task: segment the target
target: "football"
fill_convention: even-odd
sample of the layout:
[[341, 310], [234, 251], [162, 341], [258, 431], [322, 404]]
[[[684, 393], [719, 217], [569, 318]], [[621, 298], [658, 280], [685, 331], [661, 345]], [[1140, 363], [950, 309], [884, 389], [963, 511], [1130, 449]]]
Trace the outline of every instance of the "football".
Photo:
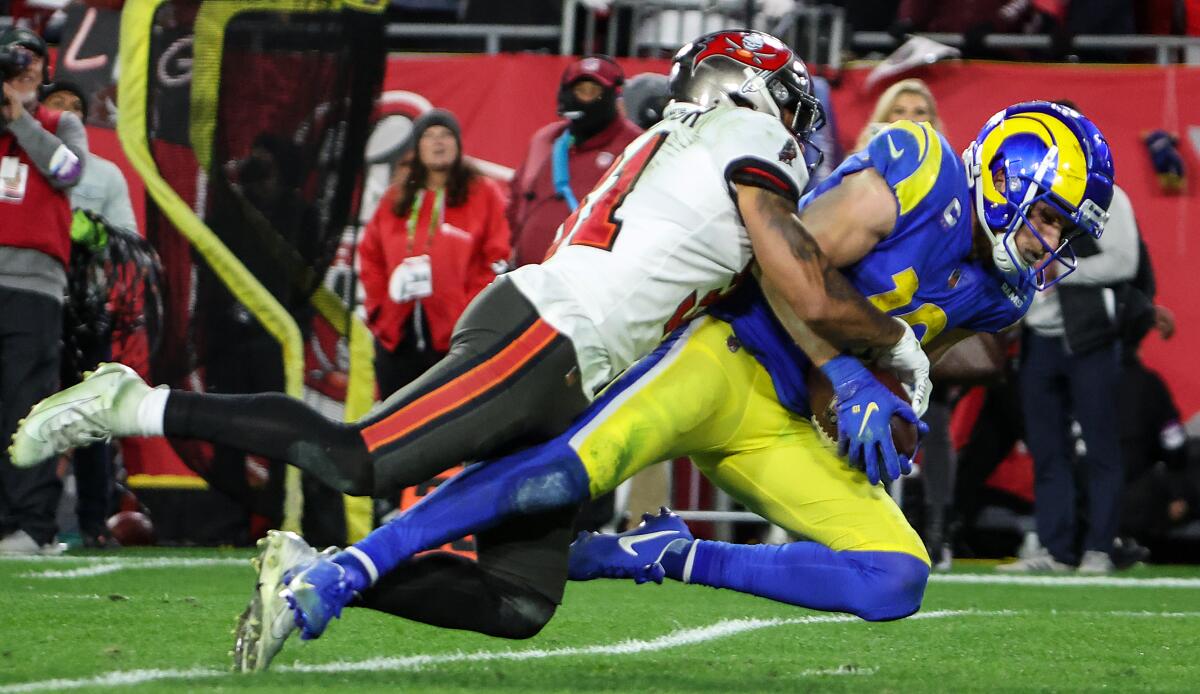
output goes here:
[[[807, 380], [810, 407], [813, 414], [813, 423], [821, 434], [831, 442], [836, 443], [838, 436], [836, 421], [837, 416], [832, 387], [826, 376], [819, 369], [811, 368]], [[894, 415], [891, 422], [893, 442], [898, 451], [911, 458], [917, 447], [917, 430], [916, 426]], [[886, 387], [906, 402], [910, 401], [900, 381], [890, 372], [872, 369], [872, 374]]]
[[138, 511], [121, 511], [110, 517], [106, 523], [112, 536], [123, 546], [142, 546], [155, 544], [156, 540], [154, 526], [147, 515]]

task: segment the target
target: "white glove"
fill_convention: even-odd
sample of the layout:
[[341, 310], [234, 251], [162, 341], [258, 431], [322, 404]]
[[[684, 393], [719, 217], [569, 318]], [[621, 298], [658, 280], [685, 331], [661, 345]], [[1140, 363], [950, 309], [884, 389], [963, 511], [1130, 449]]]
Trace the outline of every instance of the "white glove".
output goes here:
[[918, 417], [923, 417], [927, 408], [932, 387], [930, 376], [930, 363], [911, 327], [906, 322], [896, 319], [904, 328], [903, 336], [887, 351], [882, 353], [877, 361], [878, 365], [889, 370], [899, 378], [911, 402], [911, 406]]

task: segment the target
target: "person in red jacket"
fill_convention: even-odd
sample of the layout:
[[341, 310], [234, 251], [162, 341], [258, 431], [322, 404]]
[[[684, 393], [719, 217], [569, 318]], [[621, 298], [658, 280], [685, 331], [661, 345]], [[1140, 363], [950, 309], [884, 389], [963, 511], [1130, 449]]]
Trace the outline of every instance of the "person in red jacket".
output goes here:
[[411, 137], [416, 151], [407, 176], [387, 190], [359, 245], [359, 257], [368, 325], [377, 339], [376, 376], [382, 398], [388, 396], [420, 375], [447, 353], [453, 327], [469, 302], [500, 273], [506, 271], [510, 250], [510, 230], [504, 215], [504, 198], [497, 185], [480, 174], [463, 160], [460, 127], [453, 113], [435, 108], [415, 120]]
[[596, 55], [585, 57], [569, 65], [562, 75], [558, 97], [558, 114], [564, 118], [546, 125], [534, 134], [524, 161], [514, 175], [507, 215], [513, 232], [514, 266], [541, 263], [555, 237], [558, 228], [626, 147], [643, 131], [619, 111], [617, 102], [624, 80], [622, 69], [608, 57]]

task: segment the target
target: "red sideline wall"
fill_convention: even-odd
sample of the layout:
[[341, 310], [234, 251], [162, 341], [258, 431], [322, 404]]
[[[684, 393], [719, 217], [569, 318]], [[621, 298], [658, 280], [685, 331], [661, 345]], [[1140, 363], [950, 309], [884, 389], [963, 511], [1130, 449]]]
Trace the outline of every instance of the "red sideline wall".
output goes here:
[[[971, 62], [939, 64], [914, 74], [927, 80], [936, 96], [949, 139], [956, 148], [963, 149], [989, 115], [1008, 104], [1029, 99], [1071, 99], [1096, 122], [1112, 144], [1118, 181], [1131, 197], [1158, 276], [1159, 302], [1174, 310], [1180, 328], [1174, 339], [1165, 342], [1155, 334], [1147, 338], [1143, 351], [1146, 362], [1166, 377], [1186, 418], [1200, 409], [1200, 371], [1192, 361], [1200, 346], [1200, 279], [1200, 238], [1193, 238], [1191, 214], [1199, 211], [1197, 153], [1186, 141], [1188, 127], [1200, 128], [1200, 70], [1180, 67], [1134, 66], [1062, 66]], [[391, 57], [385, 80], [387, 90], [409, 90], [420, 94], [437, 106], [453, 110], [462, 122], [466, 152], [514, 168], [521, 162], [528, 139], [536, 129], [555, 118], [555, 97], [558, 78], [568, 60], [557, 56], [514, 55], [434, 57]], [[1140, 135], [1157, 127], [1179, 132], [1185, 140], [1181, 145], [1191, 178], [1185, 196], [1169, 196], [1160, 194]], [[870, 114], [877, 92], [865, 93], [860, 89], [869, 70], [847, 70], [834, 98], [840, 141], [849, 146]], [[628, 75], [650, 70], [666, 71], [667, 61], [622, 60]]]

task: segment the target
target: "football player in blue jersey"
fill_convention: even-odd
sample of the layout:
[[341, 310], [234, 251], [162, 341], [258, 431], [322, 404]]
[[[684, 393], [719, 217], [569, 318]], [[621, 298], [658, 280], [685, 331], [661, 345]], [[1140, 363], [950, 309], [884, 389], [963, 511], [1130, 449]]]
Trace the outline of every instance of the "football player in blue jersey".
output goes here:
[[[771, 298], [776, 288], [750, 282], [706, 315], [685, 326], [614, 382], [567, 432], [536, 447], [467, 469], [368, 538], [333, 556], [318, 556], [295, 535], [276, 533], [268, 542], [262, 560], [286, 566], [275, 605], [251, 605], [249, 624], [256, 613], [294, 618], [304, 638], [314, 638], [349, 604], [450, 627], [473, 628], [468, 620], [429, 619], [421, 604], [455, 597], [455, 587], [434, 584], [411, 556], [470, 533], [524, 523], [606, 492], [638, 471], [662, 460], [688, 455], [707, 477], [747, 507], [806, 541], [768, 547], [695, 540], [680, 519], [666, 511], [621, 535], [583, 535], [572, 545], [567, 572], [555, 569], [562, 557], [531, 534], [523, 565], [510, 560], [501, 574], [510, 593], [495, 606], [520, 637], [534, 634], [551, 616], [562, 595], [561, 578], [631, 577], [640, 582], [666, 578], [744, 592], [814, 609], [848, 612], [869, 620], [901, 619], [919, 609], [930, 563], [919, 538], [877, 481], [902, 475], [908, 463], [891, 448], [890, 415], [906, 405], [875, 380], [857, 355], [837, 354]], [[824, 252], [876, 306], [911, 325], [934, 357], [971, 332], [1000, 330], [1022, 318], [1034, 291], [1049, 286], [1075, 267], [1069, 241], [1075, 234], [1101, 235], [1112, 193], [1112, 159], [1101, 133], [1078, 112], [1044, 102], [1029, 102], [1008, 108], [991, 118], [960, 160], [931, 126], [901, 121], [884, 130], [801, 202], [801, 218]], [[806, 373], [815, 365], [830, 379], [837, 399], [839, 437], [864, 447], [862, 469], [850, 469], [810, 423]], [[283, 631], [241, 630], [268, 663], [288, 635]]]

